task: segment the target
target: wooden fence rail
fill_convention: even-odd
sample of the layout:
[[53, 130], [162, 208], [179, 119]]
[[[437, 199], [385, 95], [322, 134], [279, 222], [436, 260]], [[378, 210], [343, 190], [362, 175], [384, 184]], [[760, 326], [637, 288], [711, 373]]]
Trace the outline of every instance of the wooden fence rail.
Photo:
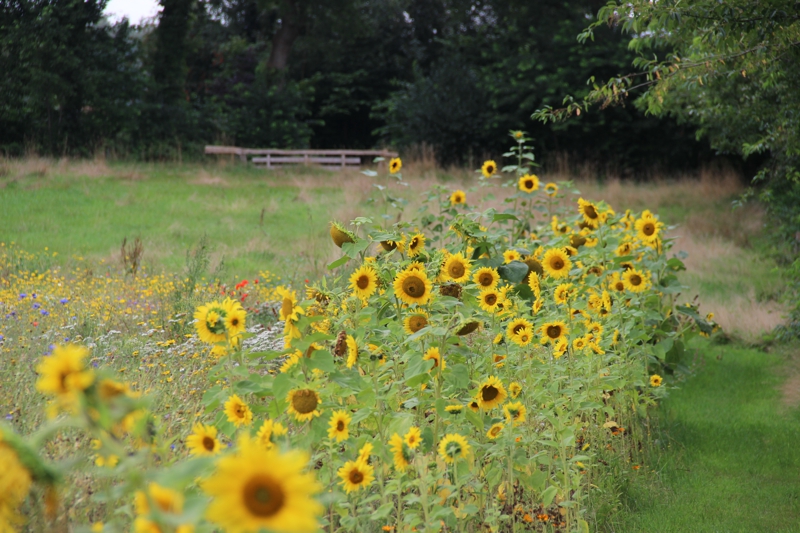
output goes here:
[[338, 168], [344, 168], [348, 166], [361, 166], [362, 158], [373, 157], [393, 158], [398, 156], [397, 152], [386, 150], [352, 150], [348, 149], [336, 150], [312, 149], [304, 150], [258, 149], [243, 148], [231, 146], [214, 146], [210, 145], [205, 147], [205, 155], [228, 155], [237, 157], [244, 162], [251, 160], [255, 165], [270, 168], [285, 164], [316, 164]]

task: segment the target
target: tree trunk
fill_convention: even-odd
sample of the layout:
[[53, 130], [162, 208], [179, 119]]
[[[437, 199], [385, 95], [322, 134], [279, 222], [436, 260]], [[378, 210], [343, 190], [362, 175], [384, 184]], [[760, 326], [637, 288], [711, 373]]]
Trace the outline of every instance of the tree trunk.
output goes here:
[[282, 3], [281, 16], [281, 25], [273, 37], [272, 42], [272, 49], [266, 67], [277, 70], [283, 70], [287, 67], [289, 57], [293, 44], [305, 29], [305, 18], [300, 8], [295, 0], [288, 0]]

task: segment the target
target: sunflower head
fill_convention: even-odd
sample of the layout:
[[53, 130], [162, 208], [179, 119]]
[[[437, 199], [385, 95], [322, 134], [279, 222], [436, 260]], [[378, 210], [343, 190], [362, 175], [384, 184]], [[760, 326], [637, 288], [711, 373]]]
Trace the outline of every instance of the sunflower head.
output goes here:
[[378, 287], [378, 277], [376, 272], [370, 265], [362, 265], [349, 278], [351, 289], [356, 296], [362, 300], [366, 300], [376, 292]]
[[461, 190], [457, 190], [452, 193], [450, 197], [450, 201], [451, 205], [460, 205], [466, 203], [466, 193]]
[[402, 160], [398, 157], [391, 159], [389, 165], [389, 170], [391, 174], [395, 174], [401, 170], [402, 166]]
[[527, 409], [522, 402], [513, 402], [505, 405], [504, 404], [503, 411], [507, 421], [514, 424], [515, 426], [520, 424], [525, 421]]
[[380, 241], [380, 244], [383, 249], [388, 252], [395, 250], [397, 248], [397, 244], [395, 241], [387, 240], [385, 241]]
[[198, 423], [193, 426], [193, 433], [187, 437], [186, 442], [187, 447], [191, 455], [200, 456], [211, 456], [220, 453], [221, 449], [221, 445], [217, 437], [217, 429], [212, 426], [208, 426]]
[[344, 243], [351, 243], [355, 242], [355, 235], [339, 223], [331, 220], [330, 227], [330, 235], [334, 243], [337, 247], [341, 248]]
[[516, 399], [522, 391], [522, 386], [517, 382], [512, 382], [509, 386], [509, 392], [512, 398], [512, 399]]
[[321, 402], [319, 395], [313, 389], [293, 389], [288, 393], [287, 398], [289, 405], [288, 410], [290, 414], [294, 415], [295, 419], [301, 422], [308, 421], [322, 413], [317, 409]]
[[433, 367], [431, 367], [431, 371], [438, 368], [441, 364], [442, 369], [446, 368], [446, 364], [442, 357], [438, 347], [431, 347], [424, 353], [423, 360], [429, 361], [433, 361]]
[[424, 234], [420, 233], [415, 233], [410, 239], [408, 243], [408, 253], [409, 257], [414, 257], [420, 254], [424, 250], [425, 246], [426, 238]]
[[346, 462], [344, 466], [339, 469], [338, 475], [341, 479], [341, 483], [348, 494], [355, 491], [365, 488], [374, 480], [373, 467], [361, 460]]
[[349, 437], [349, 424], [352, 418], [346, 411], [339, 410], [334, 412], [330, 420], [328, 434], [329, 438], [334, 439], [338, 442], [341, 442]]
[[503, 253], [504, 263], [507, 264], [513, 261], [521, 261], [521, 254], [517, 250], [513, 249], [508, 249]]
[[395, 295], [398, 299], [407, 304], [425, 304], [430, 300], [432, 285], [424, 271], [415, 269], [410, 267], [398, 274], [394, 281], [393, 286]]
[[465, 438], [459, 434], [447, 434], [440, 442], [438, 450], [441, 458], [447, 463], [453, 464], [459, 458], [467, 458], [470, 452], [470, 446]]
[[456, 335], [461, 336], [465, 336], [470, 334], [478, 330], [482, 323], [477, 321], [473, 321], [465, 324], [460, 329], [456, 331]]
[[545, 185], [544, 189], [546, 194], [551, 197], [555, 197], [559, 190], [558, 185], [552, 182], [550, 182]]
[[477, 401], [480, 407], [484, 409], [491, 409], [501, 404], [507, 398], [507, 393], [501, 381], [494, 376], [489, 376], [480, 386], [477, 395]]
[[489, 178], [496, 174], [497, 170], [497, 164], [492, 160], [486, 160], [483, 164], [481, 169], [482, 173], [485, 178]]
[[443, 266], [443, 275], [445, 279], [457, 283], [462, 283], [468, 280], [471, 272], [471, 266], [470, 261], [465, 258], [461, 252], [457, 254], [453, 254], [448, 257]]
[[655, 374], [650, 376], [650, 385], [653, 387], [658, 387], [662, 384], [663, 380], [663, 378], [659, 375]]
[[500, 277], [496, 269], [489, 267], [482, 267], [477, 270], [473, 277], [473, 281], [483, 289], [492, 288], [496, 286], [499, 281]]
[[559, 248], [552, 248], [545, 253], [542, 264], [544, 272], [549, 276], [556, 279], [567, 277], [572, 266], [572, 263], [565, 251]]
[[237, 427], [246, 426], [252, 422], [253, 415], [248, 405], [237, 395], [231, 395], [224, 405], [224, 409], [229, 421]]
[[526, 174], [519, 178], [518, 185], [519, 190], [526, 193], [531, 193], [538, 190], [540, 183], [538, 177], [535, 175]]
[[504, 427], [504, 423], [495, 423], [489, 429], [486, 434], [488, 438], [493, 440], [498, 438], [500, 434]]
[[411, 335], [422, 329], [428, 325], [428, 320], [426, 315], [422, 313], [417, 313], [407, 316], [404, 320], [404, 331], [409, 335]]

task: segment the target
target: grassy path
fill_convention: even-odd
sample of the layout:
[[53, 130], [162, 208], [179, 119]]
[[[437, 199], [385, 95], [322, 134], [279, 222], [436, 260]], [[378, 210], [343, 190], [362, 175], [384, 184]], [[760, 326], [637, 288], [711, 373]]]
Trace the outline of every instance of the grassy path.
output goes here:
[[[772, 354], [733, 345], [711, 347], [710, 342], [697, 346], [703, 355], [697, 374], [693, 376], [665, 402], [659, 414], [662, 427], [671, 442], [659, 459], [658, 478], [634, 483], [624, 496], [632, 511], [622, 514], [622, 522], [609, 529], [615, 533], [642, 532], [800, 532], [800, 409], [782, 406], [779, 388], [785, 379], [786, 355]], [[797, 346], [787, 347], [783, 351], [797, 350]]]

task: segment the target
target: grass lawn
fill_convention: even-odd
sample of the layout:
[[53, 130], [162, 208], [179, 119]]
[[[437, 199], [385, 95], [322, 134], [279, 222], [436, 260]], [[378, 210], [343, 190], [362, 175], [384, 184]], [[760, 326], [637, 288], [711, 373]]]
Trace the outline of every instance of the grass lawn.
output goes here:
[[783, 405], [779, 388], [785, 377], [787, 353], [769, 353], [734, 345], [713, 346], [705, 342], [696, 346], [700, 354], [698, 372], [672, 393], [657, 414], [667, 446], [658, 457], [655, 476], [632, 484], [623, 496], [631, 511], [618, 515], [620, 522], [608, 530], [616, 533], [651, 532], [800, 532], [800, 454], [796, 451], [800, 438], [800, 410]]

